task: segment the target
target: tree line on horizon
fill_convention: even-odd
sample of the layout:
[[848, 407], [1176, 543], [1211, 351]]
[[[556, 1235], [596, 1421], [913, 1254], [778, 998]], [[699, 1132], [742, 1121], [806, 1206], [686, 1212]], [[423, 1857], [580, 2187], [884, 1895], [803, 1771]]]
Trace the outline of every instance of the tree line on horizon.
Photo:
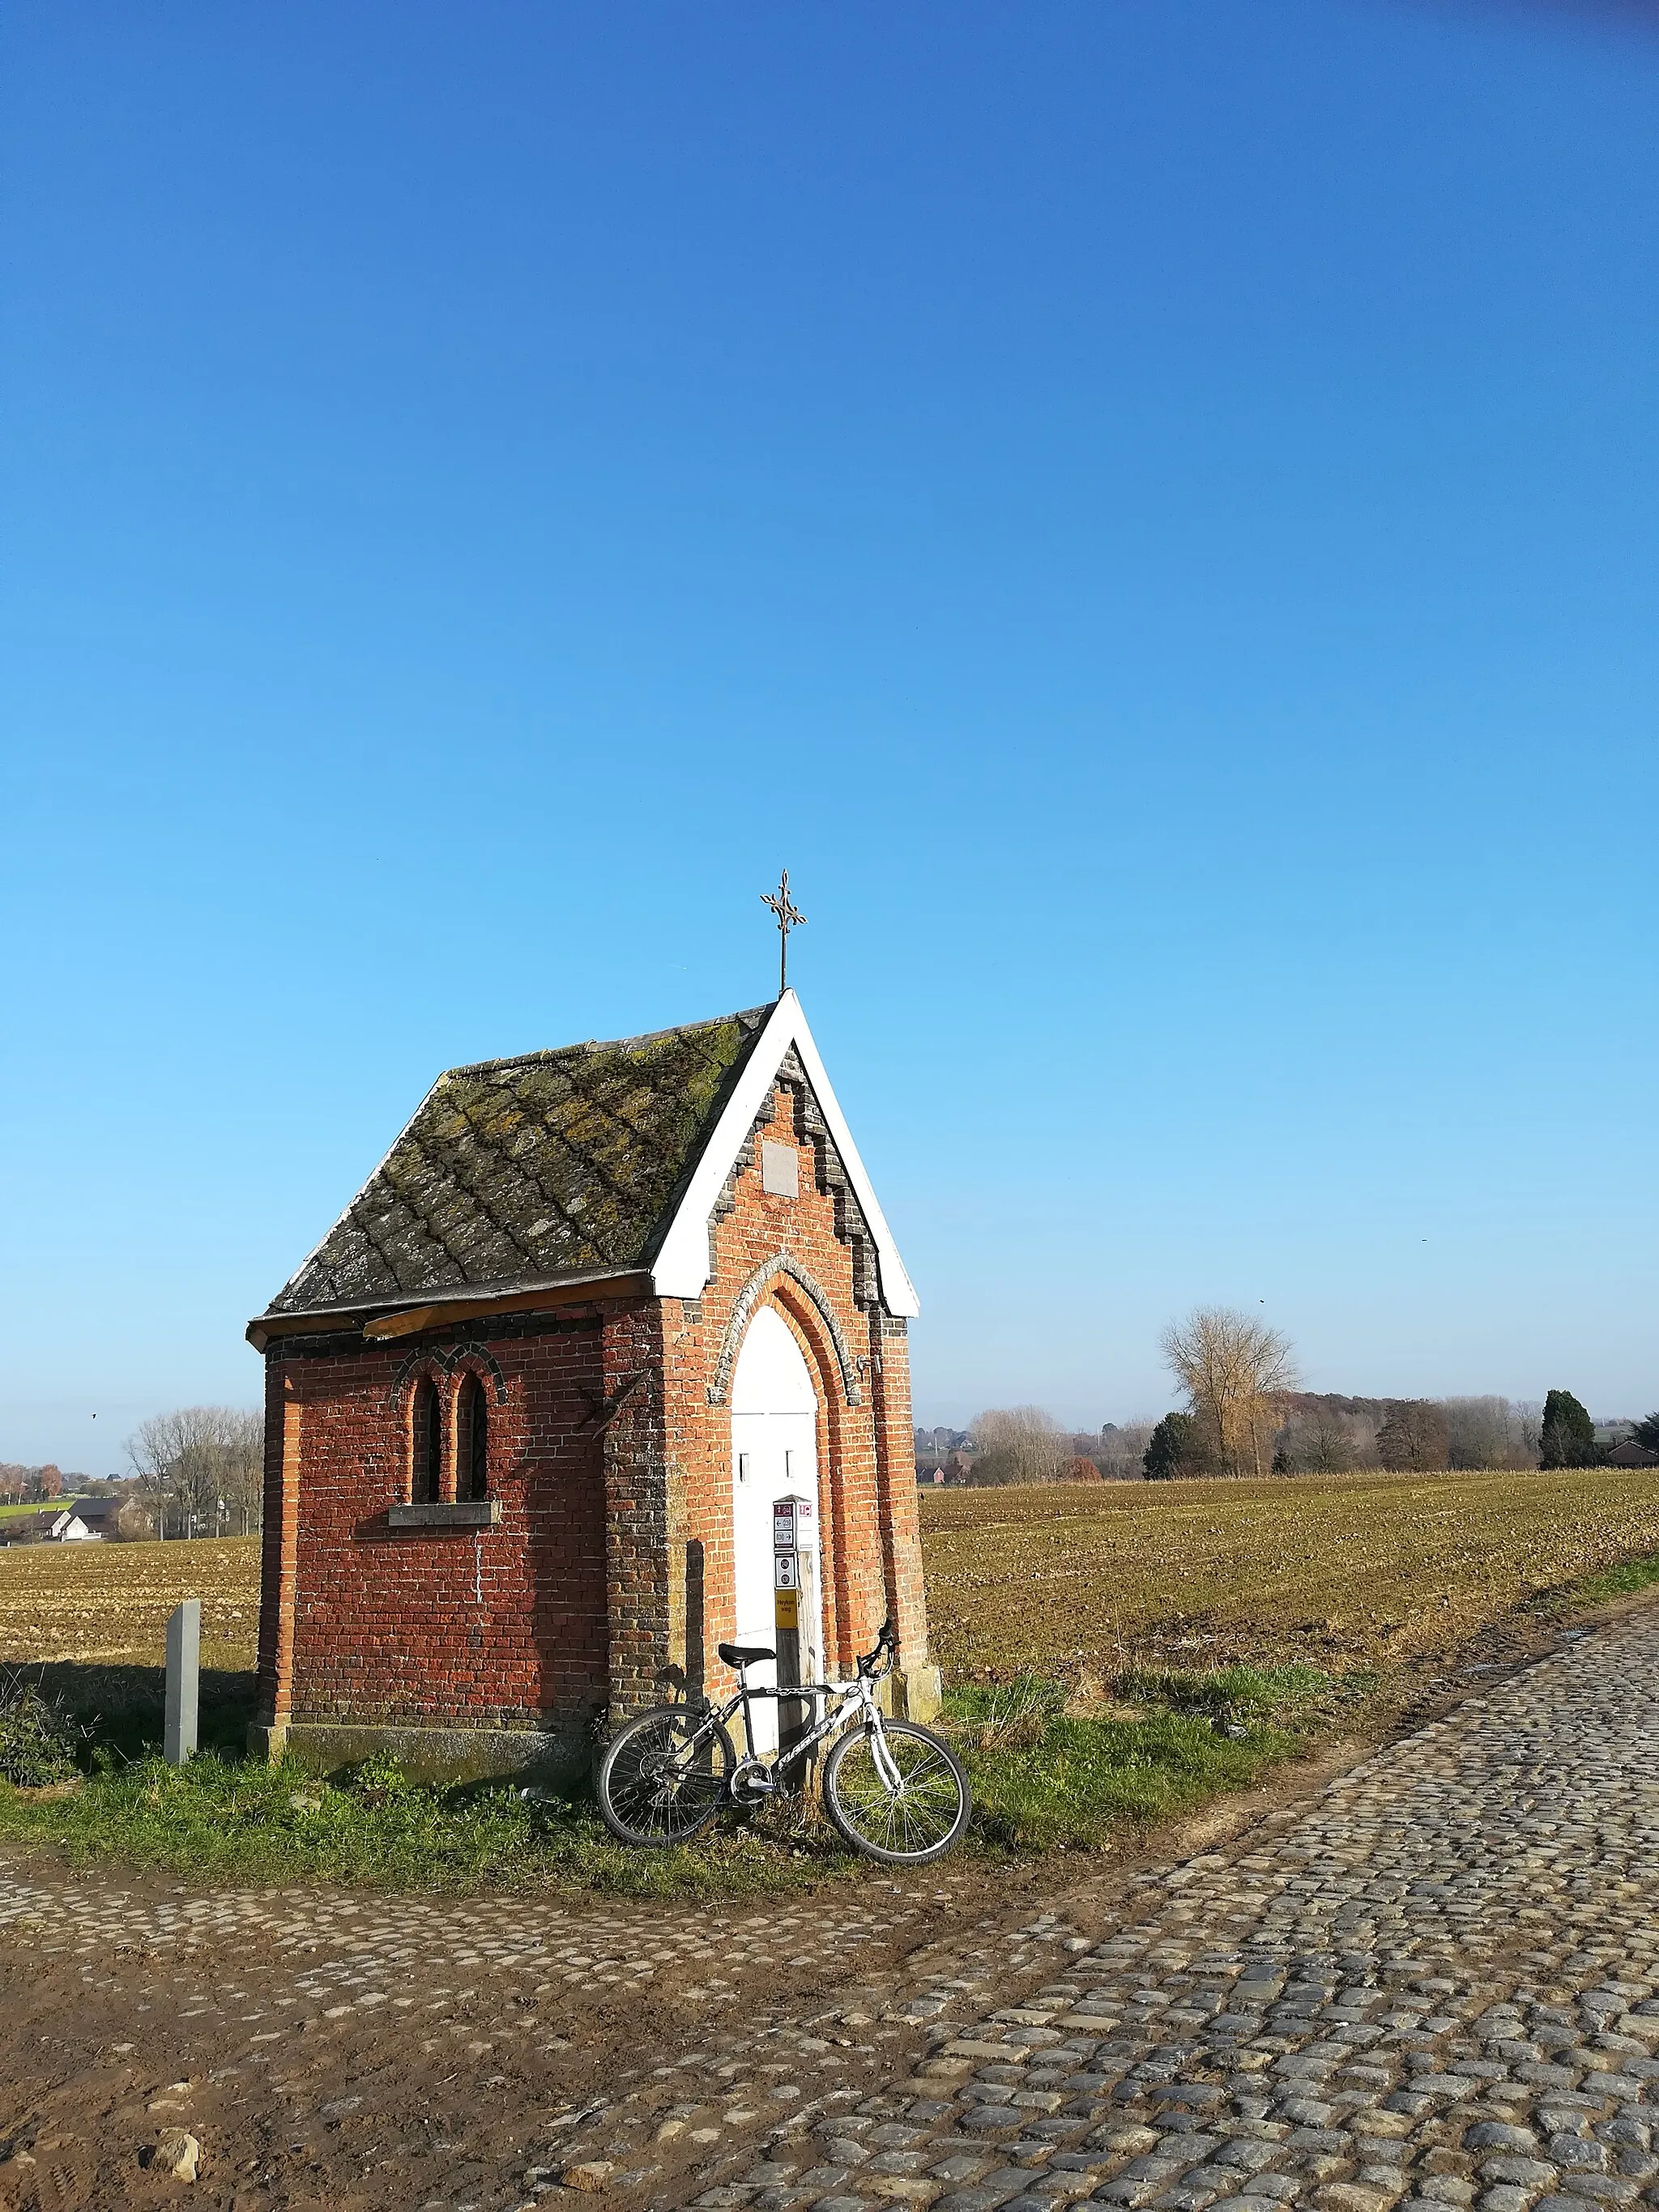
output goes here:
[[[1105, 1425], [1097, 1438], [1066, 1430], [1036, 1405], [986, 1410], [970, 1426], [971, 1450], [956, 1454], [959, 1478], [976, 1485], [1088, 1480], [1338, 1473], [1374, 1468], [1406, 1472], [1591, 1466], [1604, 1458], [1589, 1411], [1571, 1392], [1552, 1389], [1541, 1401], [1516, 1401], [1492, 1395], [1401, 1400], [1302, 1391], [1289, 1338], [1249, 1314], [1204, 1307], [1164, 1329], [1160, 1347], [1185, 1403], [1160, 1419]], [[1659, 1453], [1659, 1412], [1635, 1425], [1635, 1441]]]
[[131, 1475], [94, 1479], [63, 1472], [53, 1463], [34, 1468], [0, 1463], [0, 1502], [67, 1502], [75, 1498], [121, 1498], [125, 1503], [118, 1521], [107, 1533], [121, 1540], [258, 1534], [263, 1514], [264, 1415], [256, 1408], [199, 1406], [170, 1410], [145, 1420], [125, 1444]]

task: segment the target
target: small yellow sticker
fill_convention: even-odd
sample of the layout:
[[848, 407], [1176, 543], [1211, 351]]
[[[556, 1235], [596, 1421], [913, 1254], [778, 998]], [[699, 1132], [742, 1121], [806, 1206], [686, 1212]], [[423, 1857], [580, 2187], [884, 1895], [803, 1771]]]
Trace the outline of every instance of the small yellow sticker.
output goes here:
[[775, 1623], [779, 1629], [797, 1630], [799, 1626], [799, 1591], [792, 1589], [775, 1591]]

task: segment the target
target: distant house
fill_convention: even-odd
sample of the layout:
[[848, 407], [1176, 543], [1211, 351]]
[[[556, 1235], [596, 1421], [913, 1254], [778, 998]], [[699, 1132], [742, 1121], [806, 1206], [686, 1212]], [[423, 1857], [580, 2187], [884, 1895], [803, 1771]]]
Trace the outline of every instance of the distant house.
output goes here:
[[72, 1511], [84, 1525], [90, 1536], [114, 1540], [121, 1532], [122, 1515], [127, 1514], [130, 1524], [135, 1510], [132, 1501], [124, 1494], [98, 1498], [77, 1498], [70, 1501]]
[[1610, 1466], [1630, 1468], [1659, 1467], [1659, 1454], [1641, 1445], [1632, 1437], [1627, 1437], [1625, 1441], [1615, 1445], [1606, 1455], [1605, 1463]]
[[102, 1532], [88, 1526], [77, 1510], [72, 1508], [52, 1508], [34, 1514], [10, 1516], [0, 1519], [0, 1544], [8, 1545], [101, 1540]]

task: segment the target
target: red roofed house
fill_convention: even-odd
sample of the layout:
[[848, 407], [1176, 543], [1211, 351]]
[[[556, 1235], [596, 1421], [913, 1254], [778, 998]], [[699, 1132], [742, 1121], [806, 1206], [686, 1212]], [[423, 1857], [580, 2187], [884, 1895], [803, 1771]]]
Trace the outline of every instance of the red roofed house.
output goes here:
[[890, 1612], [902, 1640], [897, 1704], [924, 1718], [936, 1705], [919, 1549], [906, 1334], [918, 1304], [793, 993], [765, 1008], [650, 1036], [486, 1062], [442, 1075], [362, 1191], [247, 1334], [267, 1363], [266, 1468], [258, 1741], [332, 1765], [384, 1747], [427, 1771], [479, 1773], [584, 1762], [596, 1723], [659, 1700], [666, 1667], [714, 1693], [729, 1683], [716, 1644], [772, 1638], [771, 1499], [789, 1492], [816, 1498], [821, 1533], [821, 1620], [805, 1626], [830, 1674], [848, 1670]]

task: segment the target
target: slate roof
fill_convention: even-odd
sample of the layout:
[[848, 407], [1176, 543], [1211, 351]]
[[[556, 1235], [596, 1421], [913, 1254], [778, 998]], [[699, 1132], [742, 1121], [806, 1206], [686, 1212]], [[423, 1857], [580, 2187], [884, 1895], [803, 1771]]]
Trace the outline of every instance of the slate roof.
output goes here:
[[374, 1176], [267, 1310], [271, 1316], [374, 1305], [418, 1296], [538, 1287], [562, 1276], [647, 1266], [769, 1012], [766, 1007], [617, 1042], [587, 1043], [453, 1069], [440, 1077]]

